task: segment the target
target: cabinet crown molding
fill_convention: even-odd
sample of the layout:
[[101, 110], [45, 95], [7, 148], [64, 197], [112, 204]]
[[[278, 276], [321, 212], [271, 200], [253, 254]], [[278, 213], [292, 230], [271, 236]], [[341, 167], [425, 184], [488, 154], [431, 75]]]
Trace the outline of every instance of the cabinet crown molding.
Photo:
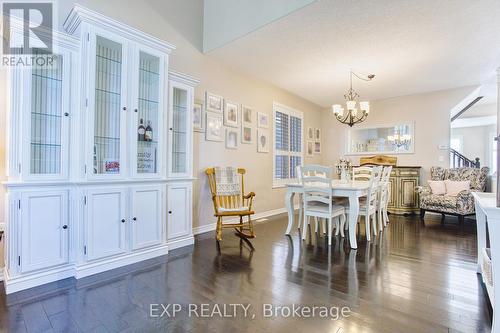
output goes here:
[[108, 30], [114, 31], [123, 35], [128, 39], [138, 42], [145, 45], [153, 47], [169, 54], [176, 48], [173, 44], [169, 43], [151, 35], [145, 33], [135, 28], [129, 26], [78, 4], [75, 4], [68, 15], [63, 24], [65, 31], [72, 35], [75, 34], [82, 23], [87, 23]]
[[169, 70], [169, 80], [173, 80], [186, 84], [190, 86], [195, 86], [200, 83], [200, 80], [194, 77], [190, 76], [186, 74], [171, 70]]

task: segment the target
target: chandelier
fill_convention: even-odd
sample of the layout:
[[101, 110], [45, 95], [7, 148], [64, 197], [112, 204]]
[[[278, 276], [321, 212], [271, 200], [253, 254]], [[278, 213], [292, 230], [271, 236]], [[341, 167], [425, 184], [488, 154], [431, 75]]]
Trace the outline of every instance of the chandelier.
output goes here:
[[390, 135], [387, 137], [388, 141], [396, 147], [399, 148], [403, 147], [407, 147], [410, 145], [411, 141], [411, 135], [409, 134], [402, 134], [400, 129], [396, 128], [395, 127], [394, 135]]
[[364, 81], [371, 81], [375, 76], [373, 73], [365, 77], [361, 77], [355, 73], [351, 69], [350, 74], [350, 88], [344, 96], [346, 100], [346, 106], [347, 112], [345, 113], [345, 109], [339, 104], [332, 105], [332, 110], [334, 114], [338, 121], [351, 127], [355, 124], [363, 122], [367, 117], [369, 113], [370, 109], [369, 102], [365, 101], [359, 102], [359, 110], [357, 104], [357, 98], [359, 98], [359, 94], [353, 89], [352, 85], [353, 75], [357, 78]]

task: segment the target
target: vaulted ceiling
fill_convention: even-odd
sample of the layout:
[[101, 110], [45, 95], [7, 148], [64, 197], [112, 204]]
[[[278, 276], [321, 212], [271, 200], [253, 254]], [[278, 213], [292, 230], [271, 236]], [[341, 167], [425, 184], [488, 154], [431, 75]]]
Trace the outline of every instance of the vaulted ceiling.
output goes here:
[[325, 107], [343, 101], [343, 95], [348, 86], [348, 73], [350, 68], [361, 73], [376, 73], [374, 82], [355, 82], [354, 87], [364, 99], [379, 99], [491, 82], [496, 68], [500, 65], [500, 2], [496, 0], [376, 0], [318, 0], [269, 23], [211, 51], [206, 54], [236, 69], [267, 81]]

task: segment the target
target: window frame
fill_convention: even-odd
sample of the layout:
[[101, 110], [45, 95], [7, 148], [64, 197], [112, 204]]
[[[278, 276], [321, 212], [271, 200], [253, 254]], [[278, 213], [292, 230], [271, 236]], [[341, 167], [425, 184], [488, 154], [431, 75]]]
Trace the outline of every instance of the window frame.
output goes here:
[[[288, 163], [290, 163], [290, 157], [294, 156], [302, 158], [300, 165], [303, 165], [304, 161], [304, 113], [300, 111], [277, 102], [273, 102], [273, 106], [272, 123], [273, 128], [272, 132], [273, 138], [273, 149], [272, 153], [273, 163], [273, 188], [281, 188], [286, 186], [287, 184], [297, 182], [299, 178], [276, 179], [276, 157], [286, 155], [288, 158]], [[300, 119], [301, 121], [300, 152], [295, 152], [279, 150], [276, 149], [276, 112], [287, 114], [289, 117], [289, 125], [290, 123], [290, 117], [292, 116]], [[291, 126], [289, 126], [288, 131], [288, 144], [290, 145], [291, 142], [290, 138]]]

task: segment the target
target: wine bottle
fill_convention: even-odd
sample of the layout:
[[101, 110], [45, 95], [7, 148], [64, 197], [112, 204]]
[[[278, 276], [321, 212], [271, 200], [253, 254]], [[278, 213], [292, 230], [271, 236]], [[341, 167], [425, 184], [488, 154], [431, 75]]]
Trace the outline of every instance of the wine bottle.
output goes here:
[[146, 141], [145, 138], [145, 134], [146, 130], [143, 124], [143, 120], [141, 117], [140, 122], [138, 129], [138, 141]]
[[151, 121], [148, 121], [147, 124], [147, 126], [145, 130], [145, 141], [153, 141], [153, 130], [151, 126]]

